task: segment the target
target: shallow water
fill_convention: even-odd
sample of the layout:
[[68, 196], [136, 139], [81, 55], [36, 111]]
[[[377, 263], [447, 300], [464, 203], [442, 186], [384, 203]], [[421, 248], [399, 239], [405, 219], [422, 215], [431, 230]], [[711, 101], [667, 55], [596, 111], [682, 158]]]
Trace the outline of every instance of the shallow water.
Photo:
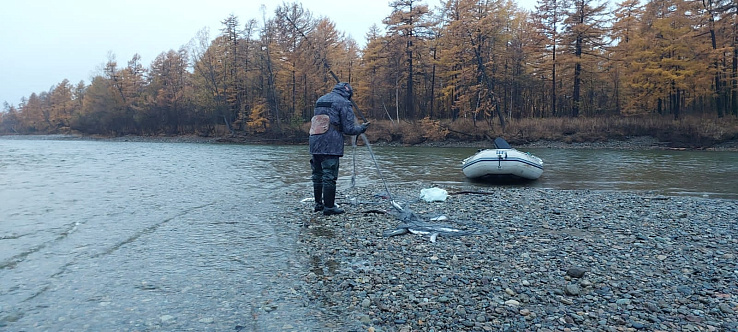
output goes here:
[[279, 194], [288, 191], [290, 185], [281, 180], [279, 160], [291, 157], [288, 152], [270, 147], [191, 144], [34, 140], [0, 140], [0, 327], [15, 330], [139, 330], [163, 328], [169, 330], [239, 330], [310, 329], [314, 324], [294, 288], [298, 267], [292, 255], [295, 231], [277, 228], [269, 221], [278, 209]]
[[[287, 193], [310, 192], [307, 148], [303, 146], [272, 146], [61, 140], [0, 139], [0, 330], [41, 330], [316, 330], [321, 320], [305, 306], [297, 285], [308, 269], [293, 254], [298, 225], [285, 230], [272, 221]], [[562, 189], [635, 190], [667, 195], [689, 195], [738, 200], [738, 152], [587, 150], [527, 149], [544, 160], [544, 176], [523, 186]], [[385, 179], [390, 189], [415, 181], [447, 187], [488, 189], [496, 185], [467, 181], [461, 172], [460, 161], [477, 151], [471, 148], [374, 147], [381, 178], [366, 147], [358, 147], [355, 156], [349, 146], [340, 166], [339, 192], [350, 186], [355, 157], [358, 187]]]

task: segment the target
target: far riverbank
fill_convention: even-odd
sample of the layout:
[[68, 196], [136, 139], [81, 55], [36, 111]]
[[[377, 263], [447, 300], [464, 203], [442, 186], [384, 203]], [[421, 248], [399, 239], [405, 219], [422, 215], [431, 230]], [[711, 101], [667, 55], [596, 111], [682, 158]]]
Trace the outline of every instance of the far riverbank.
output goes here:
[[[307, 144], [307, 139], [288, 138], [278, 139], [260, 136], [227, 136], [207, 137], [191, 135], [164, 136], [166, 135], [148, 136], [129, 135], [113, 137], [94, 135], [58, 134], [60, 135], [0, 135], [0, 139], [39, 139], [62, 140], [96, 140], [134, 142], [200, 143], [219, 144], [263, 144], [270, 145], [275, 144], [294, 145]], [[620, 139], [611, 139], [593, 142], [569, 142], [546, 140], [540, 140], [518, 144], [510, 143], [516, 149], [537, 148], [570, 149], [619, 149], [642, 150], [654, 149], [673, 150], [738, 151], [738, 140], [732, 140], [709, 146], [675, 147], [668, 142], [663, 142], [649, 136], [637, 136]], [[442, 141], [426, 141], [414, 144], [398, 142], [377, 141], [371, 142], [372, 146], [398, 146], [459, 147], [492, 148], [494, 143], [490, 139], [478, 140], [447, 139]], [[357, 144], [363, 145], [363, 141], [359, 139]]]

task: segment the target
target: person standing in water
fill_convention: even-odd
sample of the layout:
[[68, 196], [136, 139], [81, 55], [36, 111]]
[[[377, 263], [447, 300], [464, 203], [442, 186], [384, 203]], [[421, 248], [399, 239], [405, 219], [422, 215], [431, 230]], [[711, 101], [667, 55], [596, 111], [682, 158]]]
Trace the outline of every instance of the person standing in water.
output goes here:
[[317, 100], [311, 124], [309, 140], [310, 153], [312, 157], [310, 161], [312, 172], [312, 178], [315, 202], [314, 211], [318, 212], [322, 211], [324, 215], [332, 215], [344, 213], [344, 210], [335, 206], [336, 184], [339, 168], [339, 159], [344, 153], [344, 135], [359, 135], [365, 132], [370, 123], [356, 124], [351, 101], [353, 90], [349, 83], [342, 82], [335, 85], [331, 92], [322, 96]]

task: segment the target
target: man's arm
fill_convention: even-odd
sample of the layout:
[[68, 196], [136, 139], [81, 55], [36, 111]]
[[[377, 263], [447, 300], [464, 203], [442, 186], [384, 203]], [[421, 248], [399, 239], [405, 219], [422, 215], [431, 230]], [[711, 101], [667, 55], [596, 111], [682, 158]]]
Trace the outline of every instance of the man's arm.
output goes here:
[[351, 104], [347, 102], [341, 109], [341, 119], [342, 123], [343, 133], [347, 135], [359, 135], [365, 132], [368, 126], [368, 123], [362, 124], [360, 125], [355, 123], [355, 118]]

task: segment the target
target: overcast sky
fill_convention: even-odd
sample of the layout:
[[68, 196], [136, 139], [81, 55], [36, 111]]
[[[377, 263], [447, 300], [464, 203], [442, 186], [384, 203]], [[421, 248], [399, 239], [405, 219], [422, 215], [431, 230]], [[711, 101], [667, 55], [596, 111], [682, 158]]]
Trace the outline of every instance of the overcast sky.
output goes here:
[[[267, 19], [274, 17], [274, 8], [283, 3], [301, 2], [315, 17], [327, 17], [336, 23], [336, 29], [350, 35], [361, 45], [372, 24], [383, 27], [381, 20], [390, 14], [389, 0], [347, 0], [343, 1], [309, 0], [280, 1], [268, 0], [122, 0], [118, 1], [100, 0], [14, 0], [4, 2], [0, 11], [0, 112], [4, 101], [17, 106], [21, 98], [47, 91], [67, 78], [74, 86], [82, 79], [87, 85], [107, 60], [109, 52], [114, 54], [119, 66], [124, 66], [137, 52], [142, 58], [142, 63], [147, 69], [156, 56], [171, 49], [177, 50], [194, 38], [199, 30], [209, 27], [211, 38], [217, 35], [222, 27], [221, 22], [231, 14], [237, 16], [241, 24], [252, 18], [262, 21], [261, 5], [265, 6]], [[518, 0], [522, 7], [532, 9], [536, 0]], [[426, 4], [433, 8], [441, 2], [437, 0], [426, 0]]]

